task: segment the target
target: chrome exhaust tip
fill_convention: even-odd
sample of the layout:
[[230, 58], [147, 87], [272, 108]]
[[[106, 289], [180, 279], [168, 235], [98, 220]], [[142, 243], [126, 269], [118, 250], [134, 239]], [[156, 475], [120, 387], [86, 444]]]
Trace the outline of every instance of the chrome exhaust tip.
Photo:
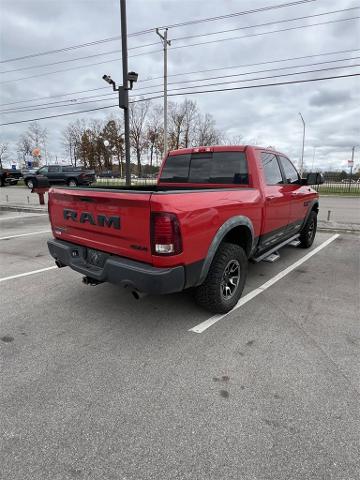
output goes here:
[[96, 286], [102, 283], [104, 282], [102, 282], [87, 276], [86, 276], [82, 278], [82, 282], [87, 285], [92, 286]]
[[146, 295], [147, 297], [147, 294], [143, 292], [141, 292], [137, 290], [132, 290], [131, 292], [133, 296], [136, 300], [139, 300], [145, 297]]

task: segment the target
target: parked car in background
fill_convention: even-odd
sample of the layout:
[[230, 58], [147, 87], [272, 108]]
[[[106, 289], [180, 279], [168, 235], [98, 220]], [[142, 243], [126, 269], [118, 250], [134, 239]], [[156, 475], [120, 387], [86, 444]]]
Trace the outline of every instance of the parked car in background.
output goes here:
[[39, 168], [39, 167], [35, 168], [25, 168], [21, 169], [21, 172], [23, 177], [27, 176], [31, 174], [35, 174]]
[[42, 167], [34, 172], [24, 175], [24, 181], [28, 188], [32, 189], [37, 186], [39, 178], [47, 177], [48, 181], [50, 185], [59, 185], [64, 184], [69, 186], [88, 185], [96, 182], [95, 171], [93, 170], [86, 170], [81, 167], [54, 165], [48, 165]]
[[7, 185], [16, 185], [21, 178], [22, 178], [22, 174], [20, 170], [8, 169], [0, 168], [0, 183], [1, 187], [3, 187]]

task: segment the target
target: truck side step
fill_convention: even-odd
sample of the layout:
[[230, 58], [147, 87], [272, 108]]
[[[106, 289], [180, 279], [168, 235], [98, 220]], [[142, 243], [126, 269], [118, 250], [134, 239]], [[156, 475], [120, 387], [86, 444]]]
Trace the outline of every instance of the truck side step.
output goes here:
[[297, 247], [301, 244], [300, 240], [295, 240], [291, 242], [288, 245], [293, 247]]
[[273, 263], [280, 259], [280, 255], [278, 251], [276, 251], [263, 259], [264, 263], [265, 262]]
[[258, 257], [253, 258], [253, 261], [257, 263], [268, 258], [273, 254], [277, 255], [277, 258], [274, 260], [265, 260], [268, 261], [273, 262], [277, 260], [280, 256], [278, 252], [278, 250], [284, 246], [292, 243], [298, 241], [299, 234], [297, 234], [277, 245], [268, 251], [259, 255]]

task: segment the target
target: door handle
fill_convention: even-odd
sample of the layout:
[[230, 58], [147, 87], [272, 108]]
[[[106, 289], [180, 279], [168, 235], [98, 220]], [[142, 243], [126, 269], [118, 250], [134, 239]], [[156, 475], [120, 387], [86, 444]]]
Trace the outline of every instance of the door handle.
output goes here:
[[276, 198], [276, 196], [275, 196], [269, 195], [271, 196], [267, 196], [266, 199], [268, 201], [272, 200]]

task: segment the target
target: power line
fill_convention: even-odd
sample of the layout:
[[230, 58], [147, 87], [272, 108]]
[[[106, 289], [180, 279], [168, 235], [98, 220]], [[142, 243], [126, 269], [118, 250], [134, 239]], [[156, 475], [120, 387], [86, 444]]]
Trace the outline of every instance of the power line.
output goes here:
[[[167, 94], [170, 96], [182, 96], [217, 92], [221, 92], [265, 87], [272, 86], [278, 86], [312, 82], [346, 78], [358, 76], [360, 75], [360, 73], [354, 73], [356, 74], [351, 74], [318, 78], [297, 80], [283, 82], [269, 83], [257, 85], [237, 87], [232, 87], [228, 88], [190, 92], [174, 93]], [[10, 122], [0, 124], [0, 126], [5, 126], [47, 119], [55, 118], [85, 113], [117, 107], [119, 105], [111, 105], [108, 106], [85, 110], [65, 113], [55, 115]], [[162, 98], [162, 94], [156, 97], [144, 98], [130, 102], [133, 103], [143, 101], [147, 101]]]
[[[277, 75], [273, 75], [255, 78], [249, 79], [243, 79], [239, 80], [239, 79], [232, 81], [220, 82], [212, 83], [200, 86], [198, 87], [203, 87], [223, 85], [241, 82], [255, 81], [268, 79], [271, 78], [277, 78], [297, 75], [304, 74], [314, 73], [326, 71], [330, 71], [338, 69], [350, 68], [359, 67], [360, 64], [356, 64], [349, 66], [342, 66], [323, 68], [322, 69], [308, 70], [297, 72], [286, 73]], [[187, 87], [177, 87], [172, 89], [171, 92], [175, 91], [184, 90], [187, 88], [196, 88], [199, 86], [189, 86]], [[156, 91], [152, 93], [157, 93]]]
[[[297, 60], [316, 57], [321, 56], [334, 55], [359, 51], [360, 49], [350, 49], [346, 50], [331, 52], [326, 52], [322, 53], [296, 57], [290, 57], [282, 59], [273, 60], [255, 63], [238, 65], [237, 66], [219, 67], [194, 71], [178, 73], [173, 74], [169, 74], [168, 77], [181, 76], [193, 74], [224, 70], [234, 69], [253, 66], [263, 65], [276, 63]], [[159, 79], [164, 78], [161, 76], [153, 77], [150, 79], [143, 80], [137, 83], [142, 83]]]
[[31, 99], [17, 100], [19, 101], [10, 102], [2, 104], [0, 104], [0, 107], [10, 105], [16, 104], [41, 100], [47, 99], [56, 98], [64, 96], [86, 93], [93, 91], [108, 89], [108, 87], [100, 87], [96, 88], [90, 89], [80, 91], [64, 93], [65, 94], [59, 94], [46, 96], [42, 97], [38, 97]]
[[276, 33], [294, 30], [303, 28], [307, 28], [317, 26], [347, 21], [354, 20], [360, 18], [359, 15], [355, 17], [350, 17], [345, 19], [341, 19], [304, 25], [285, 28], [286, 29], [280, 29], [267, 32], [263, 32], [246, 35], [226, 38], [222, 39], [211, 40], [204, 42], [200, 42], [196, 43], [177, 46], [172, 46], [172, 51], [176, 49], [187, 48], [197, 46], [201, 46], [216, 43], [227, 41], [238, 40], [238, 39], [254, 37]]
[[232, 87], [220, 89], [208, 90], [191, 92], [175, 93], [171, 93], [167, 95], [171, 96], [178, 96], [200, 94], [206, 93], [221, 92], [248, 89], [253, 88], [257, 88], [269, 86], [277, 86], [294, 84], [301, 83], [308, 83], [310, 82], [326, 80], [343, 78], [359, 76], [360, 73], [354, 73], [356, 74], [351, 74], [335, 76], [326, 77], [311, 79], [306, 79], [291, 81], [280, 82], [264, 84], [248, 86], [236, 87]]
[[178, 37], [173, 38], [172, 41], [186, 40], [205, 36], [209, 36], [241, 30], [249, 29], [272, 25], [280, 23], [284, 23], [311, 18], [338, 13], [355, 10], [359, 9], [360, 7], [351, 7], [348, 8], [336, 10], [309, 15], [287, 19], [278, 20], [270, 22], [263, 23], [261, 24], [251, 25], [233, 28], [214, 32], [210, 32], [188, 36]]
[[[211, 17], [195, 20], [159, 27], [160, 28], [176, 28], [184, 26], [226, 19], [249, 14], [288, 7], [296, 6], [317, 1], [315, 0], [300, 0], [297, 1], [263, 7], [255, 9], [243, 11], [215, 17]], [[5, 63], [27, 59], [51, 54], [55, 54], [72, 50], [105, 43], [120, 39], [120, 36], [116, 36], [107, 38], [85, 43], [62, 48], [35, 53], [3, 60], [0, 61], [0, 63]], [[152, 28], [131, 33], [127, 36], [132, 37], [155, 32], [155, 27]]]
[[211, 22], [219, 20], [223, 20], [228, 18], [232, 18], [236, 16], [241, 16], [256, 13], [293, 6], [298, 6], [304, 4], [313, 2], [318, 0], [301, 0], [297, 1], [288, 3], [269, 6], [235, 13], [220, 16], [201, 19], [184, 22], [158, 27], [159, 29], [168, 28], [168, 29], [197, 24]]
[[[53, 108], [60, 108], [75, 104], [77, 105], [85, 103], [92, 103], [90, 102], [79, 102], [76, 100], [87, 100], [95, 97], [99, 102], [103, 97], [107, 97], [111, 96], [113, 98], [115, 94], [112, 92], [101, 95], [94, 95], [72, 100], [63, 100], [55, 102], [50, 102], [15, 108], [6, 109], [0, 111], [0, 114], [18, 113]], [[184, 80], [180, 82], [172, 82], [168, 85], [174, 85], [186, 83], [205, 82], [203, 81], [214, 80], [221, 78], [238, 77], [253, 74], [269, 72], [290, 69], [298, 68], [321, 65], [325, 64], [359, 59], [360, 57], [356, 57], [319, 62], [297, 65], [260, 70], [247, 72], [243, 72], [238, 74], [226, 75], [190, 80]], [[353, 65], [343, 65], [335, 68], [351, 68]], [[139, 91], [133, 92], [138, 94], [148, 94], [150, 92], [142, 92], [143, 89]], [[161, 85], [152, 85], [144, 88], [154, 88], [161, 87]], [[236, 80], [229, 82], [221, 82], [221, 84], [234, 83], [238, 80]], [[285, 74], [290, 75], [298, 74], [297, 72]], [[56, 104], [68, 102], [67, 104], [61, 105], [56, 105]], [[183, 87], [184, 89], [188, 88], [192, 88], [195, 86], [191, 86], [187, 87]], [[249, 81], [254, 79], [246, 79], [242, 81]], [[151, 94], [161, 92], [151, 92]], [[205, 83], [204, 87], [207, 86]]]
[[[291, 76], [305, 74], [322, 72], [342, 68], [349, 68], [356, 67], [360, 66], [360, 64], [349, 67], [348, 66], [338, 67], [331, 67], [323, 69], [310, 70], [298, 72], [294, 72], [285, 74], [273, 75], [261, 77], [240, 80], [236, 80], [227, 82], [219, 82], [210, 84], [202, 85], [196, 85], [184, 87], [174, 88], [170, 91], [172, 93], [181, 90], [191, 89], [196, 88], [200, 88], [230, 84], [246, 82], [252, 82], [257, 81]], [[70, 104], [66, 105], [60, 105], [56, 107], [52, 106], [47, 106], [40, 108], [31, 108], [27, 110], [20, 110], [10, 113], [22, 113], [37, 110], [42, 110], [52, 108], [61, 108], [66, 107], [72, 105]], [[106, 101], [113, 100], [113, 98], [103, 99], [99, 99], [76, 103], [78, 105], [93, 103], [97, 103], [100, 101]], [[157, 91], [153, 92], [148, 92], [147, 95], [153, 95], [162, 93], [162, 91]], [[142, 101], [142, 98], [138, 99], [133, 100], [135, 101]]]
[[[181, 84], [188, 83], [192, 83], [196, 82], [201, 81], [201, 82], [211, 80], [242, 76], [250, 74], [258, 73], [262, 73], [266, 72], [283, 70], [296, 68], [300, 68], [309, 66], [313, 66], [331, 63], [341, 62], [359, 59], [360, 57], [359, 56], [355, 57], [351, 57], [343, 59], [332, 60], [321, 62], [310, 63], [306, 64], [289, 66], [283, 67], [279, 67], [268, 69], [259, 70], [250, 72], [244, 72], [236, 74], [224, 75], [210, 77], [198, 79], [190, 80], [181, 80], [181, 82], [169, 82], [169, 85], [175, 85], [181, 83]], [[162, 85], [151, 85], [153, 86], [142, 87], [142, 89], [147, 88], [151, 88], [156, 87]], [[346, 65], [341, 67], [336, 68], [346, 68], [351, 67]]]
[[[266, 26], [311, 18], [354, 10], [359, 9], [360, 7], [351, 7], [349, 8], [341, 9], [314, 14], [288, 19], [279, 20], [258, 24], [239, 27], [231, 29], [188, 36], [180, 37], [176, 37], [171, 41], [186, 40], [204, 36], [208, 36], [235, 31], [261, 27]], [[3, 71], [0, 74], [5, 74], [37, 68], [43, 68], [49, 66], [57, 65], [102, 56], [116, 54], [121, 52], [120, 48], [112, 51], [88, 55], [71, 59], [66, 59], [54, 62], [38, 65], [33, 65], [25, 67], [21, 67], [16, 69]], [[158, 44], [158, 42], [154, 42], [146, 44], [132, 47], [127, 50], [134, 50], [153, 46]]]
[[[110, 63], [114, 62], [118, 62], [118, 58], [114, 60], [108, 60], [100, 62], [73, 67], [66, 69], [43, 73], [42, 74], [34, 75], [28, 77], [24, 77], [16, 79], [8, 80], [0, 82], [0, 84], [4, 84], [11, 83], [24, 80], [46, 76], [57, 73], [59, 73], [76, 70], [77, 69], [86, 68], [98, 65]], [[132, 58], [140, 56], [152, 54], [153, 53], [162, 52], [162, 50], [155, 50], [148, 52], [144, 52], [137, 54], [129, 56], [129, 58]]]
[[[350, 17], [352, 18], [333, 20], [334, 21], [321, 22], [313, 24], [304, 25], [282, 29], [241, 36], [219, 39], [196, 43], [177, 46], [173, 46], [172, 49], [173, 50], [216, 43], [228, 41], [265, 35], [298, 29], [305, 28], [334, 23], [352, 20], [356, 19], [360, 17]], [[47, 76], [52, 74], [65, 72], [74, 70], [78, 69], [87, 68], [94, 66], [103, 64], [112, 63], [119, 60], [115, 59], [116, 60], [107, 60], [100, 62], [93, 63], [50, 72], [47, 72], [35, 75], [0, 82], [0, 84], [12, 83], [14, 82]], [[154, 50], [149, 52], [144, 52], [134, 55], [129, 56], [129, 58], [151, 54], [155, 53], [162, 52], [162, 50]]]
[[[77, 61], [102, 56], [115, 54], [119, 54], [121, 51], [121, 49], [118, 49], [107, 52], [104, 52], [71, 59], [67, 59], [55, 62], [45, 64], [37, 65], [33, 65], [25, 67], [21, 67], [16, 69], [11, 70], [1, 71], [0, 74], [7, 74], [30, 69], [39, 68], [61, 64]], [[128, 48], [128, 50], [135, 50], [151, 46], [158, 45], [158, 42], [147, 43], [149, 44], [140, 45]], [[120, 59], [116, 59], [112, 61], [117, 61]]]
[[[220, 71], [255, 66], [291, 61], [324, 56], [341, 54], [345, 53], [358, 52], [360, 49], [350, 49], [331, 52], [326, 52], [315, 54], [296, 57], [290, 57], [254, 63], [226, 67], [226, 66], [194, 71], [171, 74], [167, 75], [170, 77], [183, 76], [214, 71]], [[27, 102], [25, 103], [41, 100], [46, 100], [70, 95], [74, 95], [96, 91], [108, 89], [108, 87], [100, 87], [96, 88], [60, 94], [21, 100], [17, 101], [0, 104], [0, 107], [22, 103]], [[141, 83], [162, 78], [162, 76], [158, 77], [153, 77], [152, 79], [144, 80]], [[65, 99], [60, 101], [58, 103], [69, 101]], [[297, 68], [294, 66], [290, 66], [287, 68]], [[88, 97], [79, 97], [83, 99]], [[336, 61], [342, 61], [341, 59]]]

